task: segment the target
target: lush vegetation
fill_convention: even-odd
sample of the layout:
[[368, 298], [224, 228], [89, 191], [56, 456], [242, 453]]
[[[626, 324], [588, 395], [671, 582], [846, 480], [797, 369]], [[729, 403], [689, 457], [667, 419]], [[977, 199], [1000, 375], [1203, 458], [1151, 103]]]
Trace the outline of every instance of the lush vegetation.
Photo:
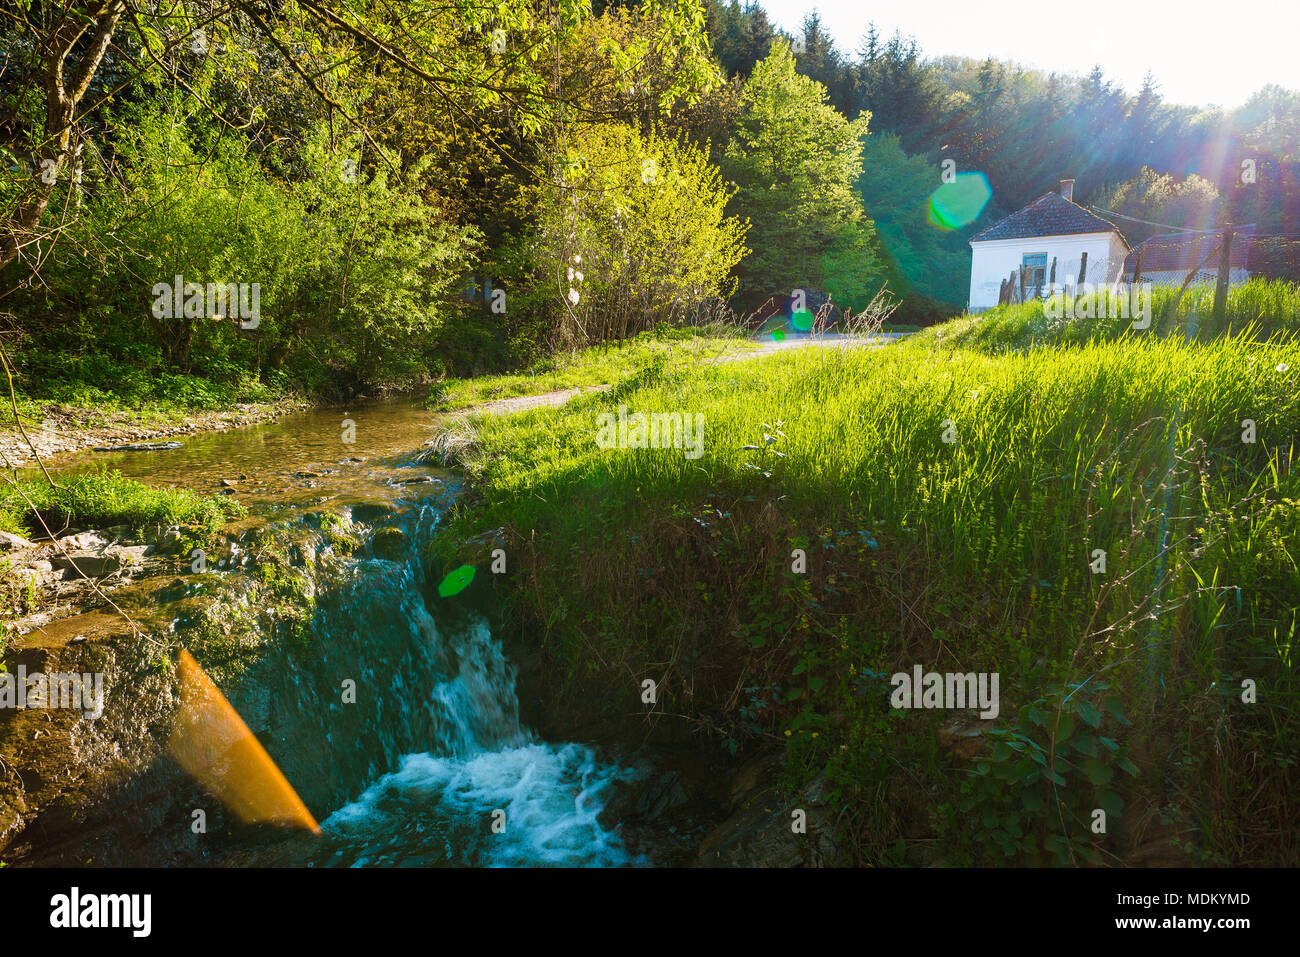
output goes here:
[[[1295, 440], [1300, 431], [1300, 351], [1293, 336], [1261, 342], [1237, 332], [1201, 342], [1152, 335], [1054, 344], [1020, 312], [974, 321], [1022, 327], [1017, 350], [1002, 331], [993, 350], [961, 321], [884, 350], [811, 351], [700, 368], [670, 363], [564, 407], [480, 420], [462, 458], [477, 481], [478, 504], [458, 516], [439, 543], [439, 558], [451, 568], [457, 543], [505, 525], [515, 557], [508, 595], [518, 623], [547, 660], [547, 706], [559, 725], [636, 723], [643, 678], [656, 680], [662, 719], [734, 753], [771, 740], [786, 742], [792, 786], [826, 774], [841, 807], [840, 832], [864, 862], [1104, 862], [1296, 863], [1287, 796], [1296, 783], [1294, 640], [1300, 580], [1295, 545], [1300, 519]], [[920, 663], [928, 670], [1001, 674], [1001, 717], [985, 724], [981, 755], [968, 764], [937, 745], [951, 712], [891, 710], [887, 677]], [[704, 414], [705, 456], [689, 461], [680, 450], [598, 449], [595, 416], [617, 408]], [[1107, 836], [1090, 831], [1094, 808], [1110, 814]], [[1243, 679], [1261, 688], [1256, 704], [1242, 703]]]
[[[998, 63], [924, 58], [914, 42], [868, 31], [852, 57], [837, 50], [814, 14], [791, 39], [774, 32], [761, 6], [706, 0], [648, 0], [630, 5], [572, 0], [547, 11], [513, 0], [490, 10], [459, 0], [425, 16], [387, 5], [322, 3], [274, 11], [239, 1], [214, 18], [190, 2], [128, 18], [112, 3], [89, 3], [80, 19], [43, 4], [19, 4], [15, 52], [0, 69], [0, 103], [14, 119], [1, 128], [0, 336], [35, 419], [43, 402], [160, 407], [179, 394], [177, 409], [293, 393], [347, 397], [439, 379], [532, 366], [558, 353], [655, 328], [706, 323], [803, 289], [858, 311], [887, 283], [903, 301], [898, 320], [924, 323], [957, 311], [965, 299], [971, 233], [1073, 175], [1079, 199], [1133, 218], [1121, 224], [1134, 241], [1154, 229], [1138, 219], [1177, 225], [1254, 221], [1259, 235], [1299, 232], [1296, 97], [1270, 88], [1230, 114], [1163, 104], [1153, 80], [1129, 97], [1096, 70], [1086, 78], [1050, 77]], [[993, 200], [970, 224], [937, 223], [928, 213], [945, 162], [988, 176]], [[259, 287], [256, 323], [189, 290], [219, 282]], [[38, 81], [58, 61], [67, 75], [65, 103], [47, 100]], [[160, 315], [157, 287], [180, 276], [182, 309]], [[1255, 163], [1254, 183], [1240, 182], [1240, 156]], [[1285, 267], [1289, 254], [1260, 259]]]

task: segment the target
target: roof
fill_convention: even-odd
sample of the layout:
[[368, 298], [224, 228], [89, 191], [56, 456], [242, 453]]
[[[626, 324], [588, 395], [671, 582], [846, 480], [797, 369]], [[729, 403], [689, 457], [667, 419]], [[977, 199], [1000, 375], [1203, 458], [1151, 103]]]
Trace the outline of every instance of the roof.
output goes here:
[[972, 237], [970, 243], [1011, 239], [1115, 231], [1123, 241], [1123, 235], [1114, 224], [1099, 217], [1055, 192], [1050, 192], [1041, 196], [1030, 204]]
[[[1143, 273], [1171, 271], [1189, 271], [1200, 266], [1208, 253], [1210, 260], [1204, 263], [1204, 269], [1217, 269], [1219, 261], [1218, 254], [1214, 252], [1219, 246], [1220, 234], [1194, 231], [1185, 231], [1159, 235], [1144, 241], [1134, 248], [1125, 259], [1124, 270], [1128, 275], [1133, 272], [1137, 254], [1141, 251]], [[1255, 224], [1235, 227], [1230, 250], [1230, 269], [1245, 268], [1255, 232]]]

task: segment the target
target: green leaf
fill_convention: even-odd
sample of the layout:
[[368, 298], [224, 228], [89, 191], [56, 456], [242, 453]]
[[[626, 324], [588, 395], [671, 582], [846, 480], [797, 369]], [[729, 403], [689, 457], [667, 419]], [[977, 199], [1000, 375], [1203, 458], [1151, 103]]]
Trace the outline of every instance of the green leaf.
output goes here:
[[1075, 738], [1070, 742], [1074, 749], [1085, 755], [1096, 757], [1099, 751], [1096, 740], [1093, 736], [1082, 735]]
[[1083, 764], [1083, 770], [1091, 783], [1098, 786], [1109, 783], [1114, 775], [1113, 768], [1093, 758], [1087, 758]]
[[1118, 751], [1118, 743], [1111, 739], [1105, 736], [1097, 738], [1106, 748], [1112, 752]]
[[1101, 717], [1098, 711], [1094, 708], [1092, 704], [1085, 699], [1079, 698], [1076, 703], [1075, 708], [1079, 716], [1085, 723], [1094, 728], [1100, 727]]
[[1097, 801], [1099, 805], [1106, 813], [1108, 817], [1118, 816], [1122, 813], [1123, 805], [1123, 801], [1121, 797], [1113, 791], [1106, 790], [1100, 792], [1097, 797]]
[[1138, 776], [1140, 772], [1138, 768], [1126, 757], [1120, 757], [1116, 763], [1119, 768], [1132, 776]]
[[1108, 696], [1105, 700], [1104, 705], [1114, 719], [1123, 725], [1130, 725], [1131, 721], [1125, 716], [1122, 706], [1122, 700], [1117, 696]]

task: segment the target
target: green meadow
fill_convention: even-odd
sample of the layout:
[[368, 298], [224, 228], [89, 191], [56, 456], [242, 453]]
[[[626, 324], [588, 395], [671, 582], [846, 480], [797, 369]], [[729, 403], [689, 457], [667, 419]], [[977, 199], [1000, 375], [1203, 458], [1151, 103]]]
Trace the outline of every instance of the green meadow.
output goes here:
[[[1053, 325], [1036, 309], [1021, 306], [954, 320], [887, 348], [811, 349], [718, 364], [691, 352], [661, 350], [609, 377], [613, 389], [515, 415], [470, 417], [458, 455], [474, 489], [434, 546], [440, 569], [454, 568], [462, 543], [487, 529], [504, 528], [514, 565], [502, 588], [511, 624], [540, 650], [547, 674], [544, 707], [557, 728], [645, 726], [642, 680], [657, 682], [656, 727], [741, 757], [765, 746], [783, 746], [791, 793], [819, 779], [844, 809], [835, 827], [860, 864], [1300, 864], [1293, 832], [1297, 745], [1295, 637], [1300, 613], [1300, 478], [1294, 470], [1300, 426], [1300, 291], [1280, 284], [1252, 283], [1233, 291], [1223, 329], [1197, 320], [1210, 313], [1205, 291], [1190, 290], [1177, 306], [1158, 294], [1151, 332], [1091, 319]], [[890, 707], [891, 676], [919, 665], [934, 671], [1000, 675], [1000, 715]], [[597, 415], [628, 412], [704, 414], [704, 455], [693, 461], [676, 449], [598, 448]]]

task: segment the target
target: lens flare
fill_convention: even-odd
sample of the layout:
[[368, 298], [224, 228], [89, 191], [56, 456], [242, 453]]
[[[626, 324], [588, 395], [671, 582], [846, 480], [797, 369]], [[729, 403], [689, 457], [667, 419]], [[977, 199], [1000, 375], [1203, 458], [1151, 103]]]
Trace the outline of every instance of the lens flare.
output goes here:
[[806, 309], [797, 309], [793, 311], [791, 322], [794, 329], [801, 332], [807, 332], [811, 330], [813, 322], [813, 316], [812, 312]]
[[182, 649], [177, 663], [181, 704], [168, 744], [168, 751], [180, 766], [247, 823], [271, 823], [321, 833], [318, 824], [287, 780], [238, 714], [189, 653]]
[[927, 218], [931, 225], [949, 231], [961, 228], [974, 222], [980, 215], [992, 197], [992, 189], [985, 174], [981, 172], [958, 173], [952, 182], [943, 184], [932, 193], [928, 201]]
[[470, 565], [463, 565], [449, 573], [438, 586], [438, 594], [444, 598], [453, 596], [464, 590], [473, 581], [475, 574], [475, 568]]

